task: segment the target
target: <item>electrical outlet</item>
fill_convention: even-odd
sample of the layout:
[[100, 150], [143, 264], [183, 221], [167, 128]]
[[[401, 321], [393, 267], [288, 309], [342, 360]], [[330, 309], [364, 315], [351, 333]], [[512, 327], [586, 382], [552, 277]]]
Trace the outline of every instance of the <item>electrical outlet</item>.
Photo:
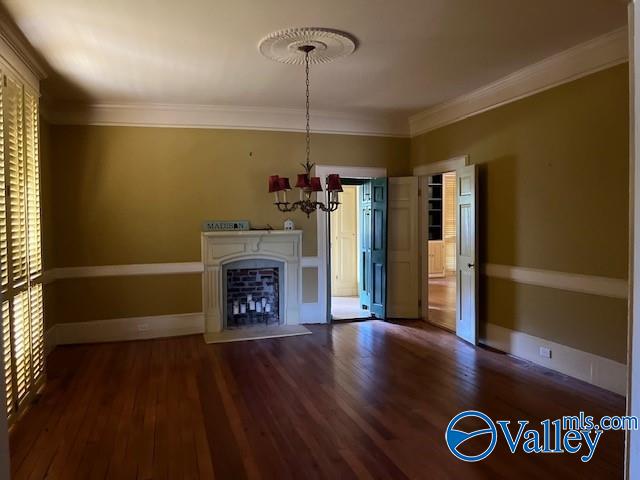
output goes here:
[[147, 323], [137, 324], [137, 330], [140, 332], [148, 331], [149, 330], [149, 326]]
[[552, 354], [552, 352], [550, 348], [544, 347], [539, 347], [539, 354], [541, 357], [550, 358], [551, 358]]

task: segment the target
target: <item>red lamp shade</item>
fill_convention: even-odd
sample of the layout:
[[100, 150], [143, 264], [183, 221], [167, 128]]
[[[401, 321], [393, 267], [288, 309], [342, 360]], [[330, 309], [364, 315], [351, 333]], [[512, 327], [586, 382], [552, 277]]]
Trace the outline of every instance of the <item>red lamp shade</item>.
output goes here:
[[279, 185], [279, 176], [277, 175], [273, 175], [269, 177], [269, 193], [272, 193], [280, 191], [281, 189]]
[[322, 188], [321, 181], [319, 177], [311, 177], [310, 182], [310, 186], [312, 191], [315, 192], [321, 192]]
[[327, 191], [332, 192], [341, 192], [343, 191], [340, 178], [338, 174], [330, 174], [327, 178]]
[[299, 188], [303, 189], [311, 187], [311, 186], [308, 174], [298, 174], [297, 178], [296, 187]]
[[285, 177], [280, 177], [278, 178], [279, 186], [280, 190], [291, 190], [290, 184], [289, 182], [289, 178]]

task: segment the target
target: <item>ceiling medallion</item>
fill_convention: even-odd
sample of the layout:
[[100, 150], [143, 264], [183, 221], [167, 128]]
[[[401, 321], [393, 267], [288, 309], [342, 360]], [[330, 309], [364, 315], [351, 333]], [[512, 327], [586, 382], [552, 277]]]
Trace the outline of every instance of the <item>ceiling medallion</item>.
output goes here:
[[287, 200], [287, 191], [291, 190], [289, 178], [271, 174], [269, 178], [269, 192], [275, 195], [275, 204], [280, 212], [291, 212], [299, 209], [308, 216], [319, 209], [325, 212], [334, 212], [340, 204], [338, 194], [343, 191], [339, 174], [330, 174], [325, 179], [325, 202], [318, 201], [318, 196], [323, 190], [322, 179], [310, 175], [314, 164], [310, 162], [310, 95], [309, 66], [313, 63], [325, 63], [354, 52], [356, 45], [355, 40], [348, 34], [333, 30], [317, 28], [296, 28], [273, 33], [260, 42], [259, 49], [267, 57], [279, 62], [305, 66], [306, 92], [306, 162], [301, 164], [305, 173], [298, 174], [295, 187], [299, 189], [300, 199], [292, 203]]
[[271, 33], [260, 41], [259, 50], [265, 57], [281, 63], [303, 65], [305, 61], [305, 55], [298, 48], [305, 45], [311, 45], [315, 47], [313, 51], [309, 53], [309, 64], [327, 63], [340, 57], [349, 55], [355, 51], [357, 47], [356, 39], [348, 33], [326, 28], [304, 27], [286, 29]]

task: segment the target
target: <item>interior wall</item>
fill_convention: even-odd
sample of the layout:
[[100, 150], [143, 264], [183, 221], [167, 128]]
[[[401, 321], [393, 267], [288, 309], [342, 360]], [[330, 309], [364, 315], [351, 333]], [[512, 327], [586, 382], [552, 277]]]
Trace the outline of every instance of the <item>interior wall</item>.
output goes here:
[[[289, 176], [293, 185], [305, 153], [304, 134], [288, 132], [169, 128], [75, 126], [50, 125], [48, 129], [49, 152], [43, 155], [43, 177], [43, 208], [49, 210], [45, 217], [47, 268], [85, 266], [200, 261], [200, 226], [204, 220], [247, 219], [254, 226], [270, 225], [282, 230], [284, 220], [290, 217], [303, 232], [303, 256], [315, 256], [317, 248], [315, 215], [308, 219], [300, 212], [281, 214], [273, 205], [273, 196], [267, 192], [267, 177], [274, 173]], [[102, 278], [56, 281], [50, 291], [49, 323], [78, 321], [169, 313], [201, 311], [199, 275], [192, 275]], [[321, 164], [385, 167], [391, 176], [409, 173], [409, 139], [347, 135], [313, 134], [311, 161]], [[317, 268], [304, 268], [303, 299], [310, 302], [317, 300]]]
[[[479, 166], [480, 258], [482, 264], [488, 263], [599, 276], [626, 280], [628, 275], [628, 131], [628, 68], [626, 64], [611, 68], [424, 134], [411, 140], [411, 162], [413, 167], [468, 154], [471, 162]], [[532, 286], [484, 276], [481, 283], [481, 326], [488, 322], [550, 340], [625, 363], [626, 359], [627, 300]]]

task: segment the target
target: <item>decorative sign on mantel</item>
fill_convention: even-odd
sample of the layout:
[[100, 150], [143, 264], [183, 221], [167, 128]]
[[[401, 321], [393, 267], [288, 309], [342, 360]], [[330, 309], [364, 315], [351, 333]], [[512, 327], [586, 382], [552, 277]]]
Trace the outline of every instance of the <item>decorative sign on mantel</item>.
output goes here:
[[225, 221], [220, 221], [211, 220], [203, 222], [202, 231], [206, 232], [225, 231], [245, 231], [250, 229], [249, 222], [245, 220]]

